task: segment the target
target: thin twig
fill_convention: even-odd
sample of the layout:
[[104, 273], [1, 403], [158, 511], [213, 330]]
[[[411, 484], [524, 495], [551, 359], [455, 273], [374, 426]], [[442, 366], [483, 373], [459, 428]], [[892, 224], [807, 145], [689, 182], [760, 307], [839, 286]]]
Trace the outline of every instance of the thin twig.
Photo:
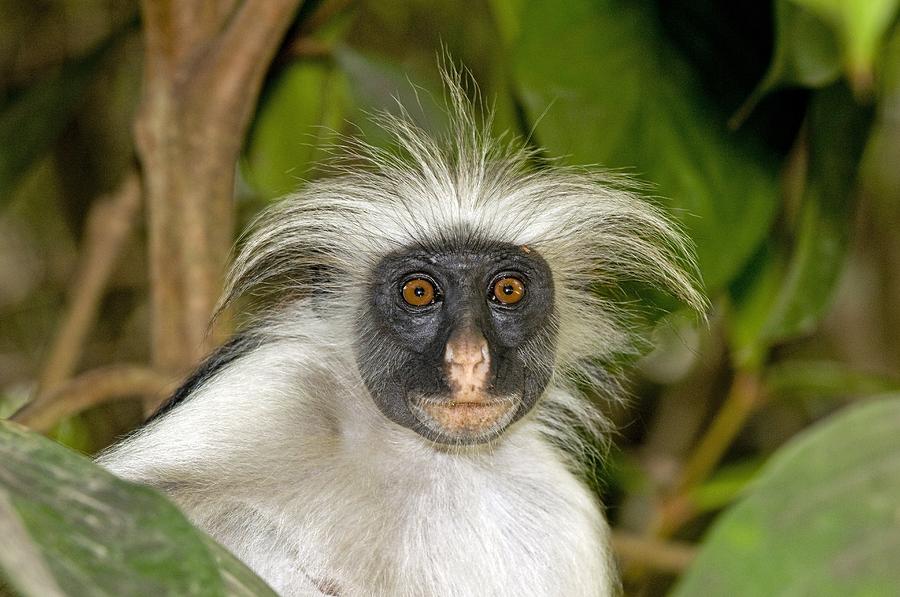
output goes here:
[[278, 60], [292, 60], [298, 58], [325, 58], [331, 56], [333, 50], [331, 45], [311, 37], [300, 37], [296, 39], [279, 54]]
[[100, 303], [123, 246], [130, 236], [140, 204], [140, 181], [138, 171], [132, 170], [125, 177], [118, 188], [108, 196], [97, 201], [92, 208], [88, 217], [84, 245], [76, 273], [71, 284], [69, 303], [51, 346], [39, 379], [35, 396], [51, 390], [74, 373], [86, 338], [95, 322]]
[[669, 537], [695, 515], [695, 511], [688, 497], [691, 491], [708, 479], [744, 426], [747, 420], [764, 402], [764, 395], [759, 377], [755, 372], [744, 371], [736, 374], [726, 399], [715, 416], [714, 420], [689, 457], [682, 471], [673, 493], [661, 503], [653, 534], [658, 537]]
[[302, 21], [293, 34], [282, 47], [275, 59], [275, 63], [280, 65], [294, 60], [298, 58], [313, 59], [318, 59], [330, 57], [333, 51], [332, 45], [313, 36], [319, 30], [328, 24], [341, 13], [353, 4], [353, 0], [329, 0], [321, 3], [314, 12]]
[[149, 396], [161, 396], [169, 393], [175, 384], [175, 380], [152, 369], [138, 365], [122, 364], [95, 369], [82, 374], [60, 385], [55, 389], [23, 407], [10, 418], [15, 421], [43, 433], [50, 431], [60, 421], [87, 409], [110, 401], [126, 398], [141, 398]]
[[696, 549], [693, 545], [681, 542], [666, 541], [615, 531], [612, 535], [612, 545], [615, 553], [622, 559], [649, 569], [676, 574], [683, 572], [692, 562], [696, 554]]
[[716, 467], [735, 438], [741, 430], [749, 417], [760, 405], [762, 401], [761, 383], [756, 373], [738, 372], [734, 380], [724, 403], [716, 415], [712, 424], [700, 441], [685, 465], [677, 485], [676, 493], [684, 493], [706, 480]]

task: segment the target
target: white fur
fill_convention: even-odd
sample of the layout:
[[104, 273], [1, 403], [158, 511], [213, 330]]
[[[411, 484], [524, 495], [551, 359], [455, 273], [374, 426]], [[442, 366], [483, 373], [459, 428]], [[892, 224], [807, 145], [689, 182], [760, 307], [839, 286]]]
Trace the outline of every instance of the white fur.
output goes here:
[[170, 415], [156, 421], [100, 460], [120, 476], [165, 488], [190, 516], [284, 595], [319, 594], [310, 580], [334, 582], [343, 595], [434, 596], [505, 595], [607, 595], [613, 579], [606, 542], [606, 526], [594, 497], [569, 471], [565, 457], [543, 437], [534, 421], [517, 424], [502, 440], [484, 448], [439, 448], [384, 418], [367, 396], [344, 349], [319, 340], [328, 337], [329, 325], [312, 317], [281, 323], [280, 332], [292, 332], [239, 360]]
[[[450, 82], [454, 128], [449, 138], [433, 140], [404, 119], [384, 119], [401, 149], [394, 154], [356, 143], [354, 161], [335, 178], [311, 184], [263, 217], [239, 254], [223, 305], [241, 296], [257, 297], [264, 304], [255, 326], [261, 345], [235, 361], [193, 393], [192, 398], [103, 455], [99, 461], [121, 476], [164, 488], [192, 518], [285, 595], [320, 594], [316, 587], [335, 586], [342, 596], [603, 596], [613, 594], [616, 583], [607, 540], [608, 529], [595, 497], [575, 475], [579, 454], [604, 434], [604, 420], [575, 387], [588, 382], [608, 395], [617, 389], [611, 375], [596, 365], [633, 345], [624, 323], [625, 308], [592, 292], [591, 284], [614, 285], [629, 278], [662, 286], [698, 309], [705, 304], [694, 279], [691, 256], [681, 235], [661, 213], [611, 179], [580, 171], [529, 168], [529, 153], [482, 138], [459, 86]], [[536, 409], [490, 444], [470, 447], [436, 445], [383, 417], [365, 390], [354, 358], [355, 324], [373, 266], [385, 253], [412, 244], [433, 245], [449, 238], [464, 242], [507, 241], [538, 251], [550, 265], [555, 283], [559, 342], [554, 379]], [[331, 273], [323, 280], [310, 273], [324, 264]]]

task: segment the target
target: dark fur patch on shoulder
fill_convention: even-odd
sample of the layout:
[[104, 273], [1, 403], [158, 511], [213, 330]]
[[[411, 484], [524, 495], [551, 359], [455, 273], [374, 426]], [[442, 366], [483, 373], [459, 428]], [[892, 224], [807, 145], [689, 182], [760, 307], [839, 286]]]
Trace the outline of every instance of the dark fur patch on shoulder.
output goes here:
[[214, 377], [224, 368], [242, 356], [259, 347], [263, 342], [259, 335], [248, 332], [243, 332], [234, 336], [227, 342], [212, 352], [173, 394], [145, 423], [149, 423], [163, 416], [190, 398], [193, 393]]

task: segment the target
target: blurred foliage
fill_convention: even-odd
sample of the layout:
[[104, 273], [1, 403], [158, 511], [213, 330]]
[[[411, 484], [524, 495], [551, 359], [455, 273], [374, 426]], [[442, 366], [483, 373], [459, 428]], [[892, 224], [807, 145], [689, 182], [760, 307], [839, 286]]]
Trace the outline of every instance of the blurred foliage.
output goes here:
[[852, 199], [855, 183], [855, 171], [861, 155], [870, 119], [867, 111], [855, 106], [847, 91], [839, 85], [827, 88], [812, 98], [807, 118], [809, 134], [801, 141], [807, 154], [802, 190], [795, 199], [799, 205], [792, 230], [793, 238], [790, 247], [780, 243], [768, 243], [764, 249], [764, 262], [756, 274], [757, 280], [735, 292], [737, 307], [732, 333], [732, 345], [738, 364], [745, 367], [759, 367], [771, 345], [812, 332], [828, 305], [843, 264], [850, 231], [847, 225], [854, 208]]
[[84, 55], [68, 60], [53, 69], [39, 80], [8, 99], [0, 109], [0, 139], [12, 140], [0, 154], [0, 202], [8, 199], [20, 179], [34, 164], [38, 159], [49, 151], [62, 134], [64, 127], [73, 119], [73, 114], [80, 106], [90, 82], [97, 74], [103, 59], [122, 38], [136, 28], [136, 20], [123, 25]]
[[[439, 131], [445, 122], [438, 66], [441, 59], [464, 65], [478, 84], [478, 105], [493, 113], [494, 132], [519, 136], [548, 159], [627, 173], [678, 220], [693, 240], [713, 309], [706, 329], [677, 314], [657, 320], [658, 349], [638, 364], [628, 405], [609, 409], [620, 429], [616, 462], [602, 484], [614, 527], [650, 533], [656, 507], [677, 487], [677, 473], [717, 414], [735, 374], [757, 379], [760, 392], [714, 473], [685, 494], [694, 517], [674, 534], [681, 540], [699, 541], [720, 510], [744, 492], [748, 496], [716, 524], [697, 566], [679, 590], [697, 594], [706, 565], [726, 570], [737, 560], [725, 525], [762, 532], [770, 520], [747, 518], [748, 503], [762, 512], [788, 498], [773, 476], [781, 467], [817, 486], [882, 444], [853, 427], [876, 410], [856, 411], [797, 440], [800, 446], [769, 457], [803, 428], [860, 398], [899, 388], [900, 377], [900, 236], [900, 33], [898, 0], [743, 0], [576, 0], [564, 3], [516, 0], [368, 1], [307, 1], [272, 67], [239, 166], [238, 206], [242, 226], [272, 200], [324, 174], [342, 136], [360, 136], [377, 145], [388, 142], [371, 121], [372, 112], [406, 110], [423, 128]], [[138, 103], [141, 60], [135, 1], [63, 0], [28, 3], [0, 0], [0, 367], [0, 413], [13, 410], [38, 376], [49, 339], [61, 317], [87, 213], [97, 195], [110, 189], [132, 160], [131, 122]], [[147, 283], [142, 234], [127, 247], [101, 306], [102, 317], [80, 356], [81, 370], [112, 362], [147, 360]], [[142, 416], [136, 404], [104, 405], [61, 423], [54, 437], [84, 452], [98, 450]], [[845, 447], [841, 457], [817, 463], [800, 452], [828, 437]], [[854, 496], [844, 492], [822, 505], [821, 520], [844, 520]], [[627, 577], [627, 590], [663, 594], [672, 578]], [[790, 546], [794, 551], [816, 545], [816, 533], [809, 529]], [[754, 572], [763, 587], [762, 576], [787, 573], [787, 566]]]
[[[550, 3], [528, 3], [523, 13], [519, 41], [513, 51], [520, 94], [529, 122], [534, 122], [536, 139], [554, 156], [565, 156], [569, 162], [635, 170], [640, 178], [653, 183], [654, 192], [664, 196], [689, 233], [698, 241], [697, 253], [708, 290], [717, 291], [739, 270], [770, 227], [777, 203], [775, 170], [766, 162], [772, 158], [754, 146], [755, 140], [729, 131], [715, 106], [704, 96], [692, 68], [662, 32], [655, 10], [646, 3], [584, 1], [568, 2], [565, 12]], [[558, 51], [545, 50], [555, 45]]]

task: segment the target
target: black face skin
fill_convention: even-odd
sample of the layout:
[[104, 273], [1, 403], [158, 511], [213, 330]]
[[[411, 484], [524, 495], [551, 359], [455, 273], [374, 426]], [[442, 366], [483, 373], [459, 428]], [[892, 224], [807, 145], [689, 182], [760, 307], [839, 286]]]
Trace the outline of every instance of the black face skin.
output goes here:
[[[391, 420], [431, 440], [448, 444], [473, 444], [491, 441], [532, 408], [548, 384], [553, 367], [556, 344], [554, 294], [551, 272], [545, 260], [528, 247], [496, 243], [473, 249], [448, 247], [436, 250], [415, 247], [389, 254], [376, 266], [369, 290], [370, 301], [358, 319], [356, 358], [365, 383], [379, 409]], [[444, 356], [447, 344], [453, 334], [485, 339], [490, 357], [485, 396], [510, 405], [503, 417], [482, 428], [451, 429], [422, 414], [422, 403], [453, 405]], [[415, 308], [403, 299], [402, 288], [406, 282], [419, 277], [431, 281], [437, 292], [433, 303]], [[492, 297], [494, 282], [509, 275], [522, 281], [526, 289], [521, 301], [507, 306]]]

